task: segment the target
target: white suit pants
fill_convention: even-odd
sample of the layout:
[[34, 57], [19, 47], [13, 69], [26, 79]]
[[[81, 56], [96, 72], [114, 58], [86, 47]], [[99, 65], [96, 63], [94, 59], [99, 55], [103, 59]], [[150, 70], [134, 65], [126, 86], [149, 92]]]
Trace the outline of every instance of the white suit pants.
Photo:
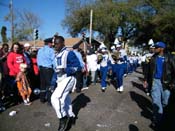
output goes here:
[[64, 78], [62, 81], [57, 81], [57, 87], [53, 93], [51, 97], [51, 101], [52, 105], [56, 112], [58, 118], [60, 119], [65, 116], [71, 117], [75, 117], [75, 116], [72, 110], [71, 99], [69, 94], [71, 90], [72, 90], [76, 83], [76, 79], [72, 76]]

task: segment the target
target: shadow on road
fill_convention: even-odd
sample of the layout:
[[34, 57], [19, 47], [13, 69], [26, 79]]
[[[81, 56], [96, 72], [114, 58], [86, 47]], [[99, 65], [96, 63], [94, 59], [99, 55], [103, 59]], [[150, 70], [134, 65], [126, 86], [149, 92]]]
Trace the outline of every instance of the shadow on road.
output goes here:
[[143, 91], [144, 93], [145, 91], [145, 90], [142, 84], [139, 84], [133, 81], [131, 81], [133, 86]]
[[110, 81], [110, 82], [115, 89], [117, 89], [117, 81], [113, 79]]
[[152, 104], [150, 100], [149, 100], [143, 96], [135, 92], [131, 91], [130, 94], [130, 95], [133, 101], [134, 100], [142, 110], [141, 115], [145, 117], [146, 118], [151, 120], [152, 116], [152, 111], [151, 113], [152, 109]]
[[82, 107], [83, 109], [87, 104], [87, 103], [91, 101], [90, 98], [85, 95], [83, 94], [85, 93], [82, 93], [76, 97], [72, 102], [73, 107], [73, 111], [75, 114], [75, 118], [71, 119], [69, 123], [68, 124], [67, 130], [70, 130], [73, 124], [74, 126], [76, 123], [77, 118], [78, 120], [78, 114]]
[[135, 125], [131, 124], [129, 126], [129, 131], [139, 131], [139, 130]]
[[144, 80], [144, 78], [142, 77], [138, 77], [138, 78], [142, 83]]
[[136, 70], [135, 72], [141, 74], [143, 74], [142, 70], [138, 70], [140, 71]]

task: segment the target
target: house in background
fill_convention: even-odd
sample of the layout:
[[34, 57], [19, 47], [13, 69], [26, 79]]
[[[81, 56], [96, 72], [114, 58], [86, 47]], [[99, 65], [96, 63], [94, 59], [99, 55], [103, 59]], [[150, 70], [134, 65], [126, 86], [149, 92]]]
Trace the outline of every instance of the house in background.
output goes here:
[[[82, 38], [65, 38], [65, 46], [71, 49], [74, 45], [79, 44], [79, 47], [85, 51], [89, 49], [89, 48], [93, 48], [94, 50], [98, 50], [97, 49], [100, 45], [101, 43], [98, 41], [94, 39], [91, 40], [91, 44], [92, 45], [88, 44], [89, 40], [89, 38], [86, 38], [85, 41], [82, 41]], [[20, 41], [19, 43], [23, 44], [24, 45], [25, 43], [29, 43], [30, 44], [32, 49], [38, 49], [44, 46], [44, 41], [42, 40], [37, 40], [36, 42], [34, 41]], [[11, 48], [11, 43], [8, 43], [10, 48]], [[3, 43], [0, 43], [0, 47], [2, 44]]]

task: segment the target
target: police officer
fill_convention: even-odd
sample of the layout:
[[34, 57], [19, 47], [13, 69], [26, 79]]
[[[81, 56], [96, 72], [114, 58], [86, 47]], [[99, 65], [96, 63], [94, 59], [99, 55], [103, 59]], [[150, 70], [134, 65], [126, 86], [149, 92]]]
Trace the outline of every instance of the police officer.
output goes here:
[[39, 67], [40, 73], [40, 87], [41, 91], [40, 96], [40, 102], [43, 103], [47, 101], [48, 101], [49, 105], [50, 103], [50, 98], [51, 94], [49, 90], [50, 84], [51, 79], [53, 74], [53, 68], [52, 64], [55, 56], [55, 52], [53, 48], [52, 47], [52, 42], [53, 38], [49, 38], [44, 40], [45, 44], [41, 49], [39, 49], [37, 56], [37, 63]]

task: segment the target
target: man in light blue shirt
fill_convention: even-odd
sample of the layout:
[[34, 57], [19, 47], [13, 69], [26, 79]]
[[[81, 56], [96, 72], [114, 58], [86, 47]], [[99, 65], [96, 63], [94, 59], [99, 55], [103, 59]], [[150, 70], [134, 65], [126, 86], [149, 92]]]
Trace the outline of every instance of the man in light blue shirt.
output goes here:
[[40, 100], [43, 104], [47, 100], [50, 105], [50, 100], [51, 92], [49, 91], [50, 83], [53, 73], [53, 67], [52, 69], [53, 65], [52, 64], [55, 57], [55, 52], [53, 48], [52, 49], [53, 38], [49, 38], [44, 40], [45, 44], [41, 49], [39, 49], [37, 56], [37, 63], [39, 67], [40, 75], [40, 87], [41, 91], [40, 96]]
[[44, 40], [45, 44], [43, 48], [42, 46], [41, 50], [40, 48], [37, 55], [37, 62], [39, 67], [41, 66], [43, 67], [52, 68], [52, 63], [54, 59], [55, 55], [55, 52], [53, 48], [52, 47], [52, 38], [47, 38], [49, 39]]

